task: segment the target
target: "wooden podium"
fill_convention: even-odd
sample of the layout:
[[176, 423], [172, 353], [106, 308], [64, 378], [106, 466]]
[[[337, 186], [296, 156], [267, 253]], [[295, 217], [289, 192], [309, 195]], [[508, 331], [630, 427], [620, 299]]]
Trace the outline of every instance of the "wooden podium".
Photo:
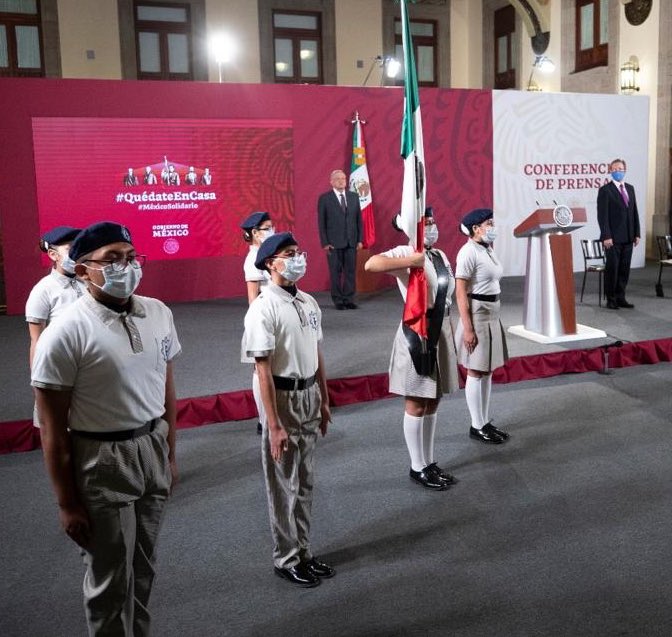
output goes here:
[[552, 338], [577, 334], [572, 249], [571, 237], [569, 233], [585, 224], [587, 220], [585, 208], [570, 208], [564, 205], [559, 205], [554, 208], [544, 208], [536, 210], [514, 229], [514, 236], [518, 238], [527, 238], [527, 254], [524, 305], [524, 326], [526, 330]]
[[374, 273], [365, 271], [364, 266], [365, 263], [371, 255], [371, 250], [367, 248], [363, 248], [357, 251], [356, 282], [356, 289], [357, 293], [373, 292], [384, 286], [384, 281], [385, 275], [380, 273]]

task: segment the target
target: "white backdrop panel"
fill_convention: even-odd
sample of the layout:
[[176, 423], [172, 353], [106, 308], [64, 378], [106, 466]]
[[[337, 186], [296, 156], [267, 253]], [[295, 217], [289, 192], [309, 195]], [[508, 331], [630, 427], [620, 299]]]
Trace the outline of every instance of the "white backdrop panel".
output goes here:
[[[496, 250], [504, 265], [505, 275], [521, 275], [525, 273], [526, 240], [513, 237], [513, 229], [538, 207], [555, 207], [555, 202], [586, 209], [588, 221], [585, 226], [573, 232], [574, 271], [583, 270], [583, 260], [579, 240], [599, 238], [596, 205], [598, 187], [608, 181], [607, 164], [617, 156], [627, 161], [626, 181], [635, 187], [640, 219], [642, 237], [646, 237], [645, 226], [647, 205], [648, 123], [649, 99], [643, 96], [576, 94], [550, 94], [519, 91], [493, 91], [494, 210], [498, 234]], [[633, 267], [643, 267], [645, 258], [643, 240], [633, 253]]]

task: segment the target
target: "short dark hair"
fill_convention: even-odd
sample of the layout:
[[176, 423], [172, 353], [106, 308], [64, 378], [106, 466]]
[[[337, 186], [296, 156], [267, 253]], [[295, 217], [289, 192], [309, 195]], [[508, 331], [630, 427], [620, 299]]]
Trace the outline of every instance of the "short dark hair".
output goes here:
[[627, 170], [627, 164], [625, 160], [620, 158], [617, 158], [612, 160], [609, 164], [609, 170], [611, 171], [613, 164], [619, 162], [623, 164], [625, 169]]

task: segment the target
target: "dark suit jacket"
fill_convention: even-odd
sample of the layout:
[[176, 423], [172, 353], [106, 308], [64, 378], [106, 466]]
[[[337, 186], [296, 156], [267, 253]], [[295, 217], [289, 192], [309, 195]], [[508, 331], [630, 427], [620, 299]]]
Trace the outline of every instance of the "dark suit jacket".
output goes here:
[[333, 190], [319, 196], [318, 203], [318, 224], [321, 244], [324, 248], [327, 243], [338, 249], [349, 247], [354, 247], [363, 240], [363, 234], [361, 210], [358, 195], [351, 191], [345, 190], [347, 212], [343, 212], [340, 202]]
[[627, 208], [618, 188], [613, 181], [601, 187], [598, 192], [597, 203], [598, 222], [600, 229], [600, 240], [611, 239], [616, 243], [633, 243], [635, 238], [640, 238], [640, 226], [634, 186], [626, 183], [625, 185], [629, 200]]

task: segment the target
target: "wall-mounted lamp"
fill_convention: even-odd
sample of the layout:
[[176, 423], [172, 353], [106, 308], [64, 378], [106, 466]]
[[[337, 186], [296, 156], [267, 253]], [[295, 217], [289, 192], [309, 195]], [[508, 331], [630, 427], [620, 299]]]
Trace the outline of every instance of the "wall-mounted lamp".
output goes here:
[[621, 65], [620, 70], [620, 91], [624, 94], [632, 94], [640, 91], [639, 80], [639, 64], [637, 56], [631, 56], [628, 61]]
[[212, 37], [210, 41], [210, 49], [213, 56], [218, 67], [219, 81], [221, 83], [223, 79], [222, 72], [222, 66], [230, 62], [231, 62], [235, 55], [236, 47], [232, 38], [225, 34], [217, 34]]
[[547, 74], [552, 73], [555, 69], [555, 65], [551, 59], [544, 55], [537, 55], [532, 66], [526, 90], [531, 91], [542, 91], [533, 79], [534, 73], [537, 69], [542, 73]]
[[396, 77], [401, 67], [400, 62], [391, 56], [386, 56], [378, 55], [372, 59], [371, 65], [363, 82], [362, 86], [366, 86], [372, 72], [375, 67], [378, 66], [382, 69], [381, 75], [380, 86], [383, 86], [385, 77], [392, 78]]

